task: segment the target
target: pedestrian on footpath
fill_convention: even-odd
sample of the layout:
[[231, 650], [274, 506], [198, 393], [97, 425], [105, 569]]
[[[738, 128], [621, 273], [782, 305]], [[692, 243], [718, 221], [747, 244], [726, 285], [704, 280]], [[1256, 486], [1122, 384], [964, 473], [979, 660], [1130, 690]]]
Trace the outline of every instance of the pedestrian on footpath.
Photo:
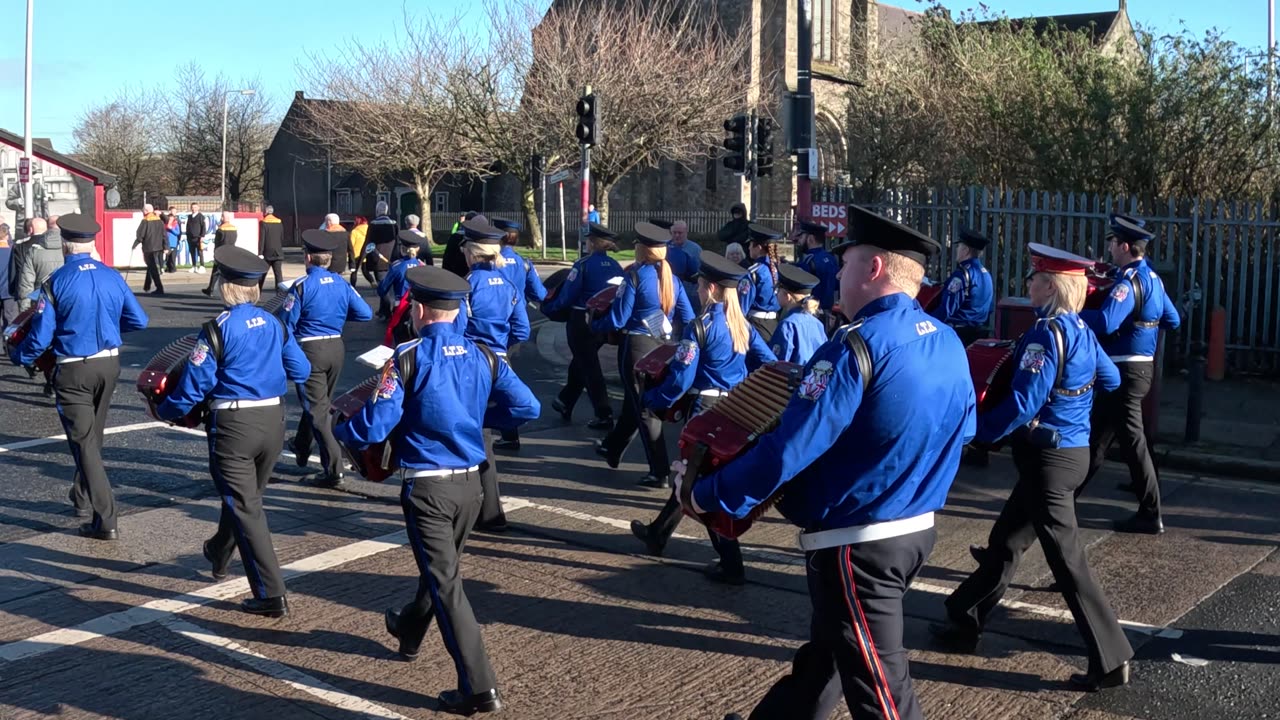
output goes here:
[[1074, 493], [1089, 469], [1090, 414], [1096, 388], [1110, 393], [1120, 386], [1120, 373], [1079, 315], [1089, 289], [1085, 272], [1094, 261], [1034, 242], [1029, 247], [1033, 274], [1028, 282], [1028, 295], [1040, 318], [1019, 340], [1010, 396], [979, 418], [976, 441], [989, 444], [1008, 437], [1019, 479], [991, 530], [987, 547], [970, 549], [980, 565], [945, 601], [948, 622], [931, 626], [931, 631], [946, 650], [974, 653], [991, 612], [998, 605], [1014, 577], [1023, 555], [1038, 539], [1048, 565], [1087, 648], [1087, 672], [1069, 677], [1071, 687], [1087, 692], [1127, 684], [1133, 651], [1104, 593], [1092, 577], [1078, 529]]
[[118, 272], [94, 260], [91, 256], [100, 227], [93, 219], [76, 213], [62, 216], [62, 244], [66, 262], [42, 283], [30, 332], [21, 344], [10, 350], [10, 358], [17, 366], [29, 366], [51, 346], [57, 359], [53, 382], [57, 397], [57, 407], [77, 471], [70, 498], [78, 516], [92, 519], [78, 528], [81, 536], [102, 540], [118, 539], [117, 510], [102, 458], [102, 446], [108, 410], [120, 370], [119, 349], [122, 344], [121, 333], [145, 329], [149, 319]]
[[366, 321], [372, 319], [372, 310], [355, 289], [328, 268], [333, 252], [348, 241], [344, 236], [315, 229], [304, 230], [302, 239], [305, 250], [306, 274], [291, 285], [279, 313], [290, 334], [296, 337], [311, 366], [311, 371], [303, 389], [303, 410], [296, 434], [290, 444], [299, 467], [305, 467], [310, 457], [313, 439], [317, 437], [322, 471], [310, 479], [323, 487], [338, 488], [342, 482], [340, 449], [332, 431], [331, 400], [344, 364], [345, 346], [342, 337], [343, 326], [347, 320]]
[[30, 234], [26, 249], [21, 255], [16, 288], [16, 296], [20, 311], [31, 307], [34, 301], [32, 296], [52, 274], [62, 267], [65, 261], [61, 238], [57, 235], [48, 232], [47, 220], [41, 218], [33, 218], [30, 222]]
[[182, 232], [182, 227], [175, 208], [170, 208], [165, 220], [166, 232], [166, 248], [164, 269], [165, 273], [173, 273], [177, 271], [177, 252]]
[[279, 291], [283, 280], [282, 273], [282, 265], [284, 258], [283, 244], [284, 230], [283, 223], [274, 213], [274, 208], [268, 204], [265, 208], [265, 214], [259, 225], [259, 242], [258, 255], [267, 262], [271, 269], [274, 281], [273, 289]]
[[[215, 231], [214, 244], [214, 252], [224, 247], [235, 247], [237, 242], [238, 230], [234, 222], [234, 212], [224, 211], [221, 214], [221, 223]], [[207, 287], [200, 291], [207, 296], [211, 296], [216, 283], [220, 280], [220, 266], [215, 262]]]
[[484, 427], [515, 427], [540, 415], [539, 401], [507, 365], [484, 346], [463, 336], [456, 325], [462, 301], [473, 290], [465, 280], [441, 268], [418, 266], [407, 273], [412, 301], [410, 310], [418, 338], [397, 347], [376, 392], [356, 415], [337, 427], [335, 433], [344, 444], [365, 446], [392, 439], [403, 482], [400, 497], [408, 535], [420, 575], [416, 597], [399, 610], [387, 609], [384, 618], [386, 631], [399, 642], [399, 654], [410, 661], [416, 658], [433, 617], [439, 622], [442, 638], [457, 671], [458, 687], [439, 694], [440, 711], [465, 715], [502, 709], [496, 676], [485, 651], [481, 630], [464, 590], [460, 570], [462, 551], [479, 514], [484, 493], [478, 467], [486, 458]]
[[191, 273], [205, 273], [205, 260], [203, 246], [203, 239], [208, 231], [208, 221], [206, 216], [201, 212], [198, 204], [192, 203], [190, 207], [190, 214], [187, 219], [185, 231], [188, 245], [190, 260], [192, 264]]
[[[163, 222], [150, 203], [143, 206], [144, 215], [137, 228], [133, 248], [141, 247], [146, 267], [146, 277], [143, 288], [143, 292], [152, 292], [156, 295], [163, 295], [164, 291], [161, 273], [166, 242], [166, 230]], [[151, 291], [154, 284], [155, 290]]]
[[308, 359], [284, 324], [257, 306], [261, 284], [269, 268], [264, 260], [247, 250], [230, 245], [214, 250], [215, 276], [222, 278], [218, 288], [227, 309], [202, 326], [179, 383], [155, 410], [160, 419], [173, 420], [187, 415], [198, 403], [209, 402], [207, 425], [210, 471], [222, 505], [217, 531], [203, 546], [204, 557], [211, 563], [214, 580], [224, 579], [234, 550], [238, 549], [253, 596], [239, 605], [244, 612], [276, 618], [288, 615], [286, 590], [263, 507], [263, 495], [284, 443], [285, 425], [282, 398], [291, 382], [302, 386], [312, 373]]

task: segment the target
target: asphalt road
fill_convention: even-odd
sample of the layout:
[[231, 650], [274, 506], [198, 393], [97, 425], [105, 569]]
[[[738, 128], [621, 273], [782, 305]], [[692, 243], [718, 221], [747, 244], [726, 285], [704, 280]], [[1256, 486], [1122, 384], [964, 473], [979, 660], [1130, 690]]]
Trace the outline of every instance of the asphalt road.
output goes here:
[[[168, 297], [142, 297], [152, 327], [128, 337], [109, 421], [105, 460], [124, 515], [119, 543], [81, 540], [65, 496], [73, 473], [52, 401], [20, 369], [0, 366], [0, 718], [401, 718], [435, 718], [433, 696], [455, 684], [454, 671], [433, 629], [416, 664], [400, 662], [382, 628], [381, 612], [411, 595], [417, 580], [393, 486], [355, 482], [345, 492], [318, 489], [299, 482], [305, 471], [283, 456], [267, 495], [268, 514], [281, 562], [287, 567], [293, 614], [282, 622], [251, 618], [233, 608], [248, 592], [237, 560], [227, 581], [213, 583], [199, 545], [211, 533], [217, 517], [203, 436], [152, 423], [133, 387], [139, 369], [159, 347], [216, 313], [217, 304], [197, 292], [207, 275], [168, 278]], [[522, 452], [499, 459], [512, 532], [473, 536], [462, 570], [508, 705], [507, 716], [519, 718], [715, 718], [745, 710], [784, 672], [807, 627], [808, 604], [793, 528], [769, 516], [745, 538], [748, 584], [738, 589], [710, 585], [697, 570], [714, 556], [699, 528], [686, 521], [664, 558], [645, 557], [627, 529], [630, 519], [652, 519], [665, 498], [633, 484], [643, 473], [640, 450], [633, 445], [621, 470], [611, 471], [591, 454], [585, 398], [573, 426], [563, 425], [548, 406], [566, 371], [561, 326], [539, 323], [540, 338], [517, 349], [512, 362], [544, 402], [544, 417], [524, 429]], [[924, 627], [941, 616], [942, 596], [974, 567], [967, 546], [984, 540], [1014, 477], [1008, 458], [998, 455], [986, 471], [963, 470], [940, 521], [938, 545], [906, 604], [913, 673], [928, 718], [1144, 719], [1263, 718], [1280, 715], [1280, 557], [1275, 553], [1280, 487], [1169, 473], [1164, 476], [1167, 533], [1159, 538], [1114, 535], [1108, 523], [1131, 512], [1131, 502], [1113, 489], [1122, 474], [1112, 469], [1096, 480], [1079, 508], [1093, 570], [1123, 620], [1138, 653], [1131, 686], [1094, 695], [1070, 692], [1064, 680], [1084, 666], [1083, 647], [1059, 597], [1043, 591], [1049, 575], [1038, 549], [1028, 555], [976, 658], [940, 654], [930, 647]], [[349, 326], [343, 389], [368, 375], [353, 357], [377, 343], [382, 329], [370, 324]]]

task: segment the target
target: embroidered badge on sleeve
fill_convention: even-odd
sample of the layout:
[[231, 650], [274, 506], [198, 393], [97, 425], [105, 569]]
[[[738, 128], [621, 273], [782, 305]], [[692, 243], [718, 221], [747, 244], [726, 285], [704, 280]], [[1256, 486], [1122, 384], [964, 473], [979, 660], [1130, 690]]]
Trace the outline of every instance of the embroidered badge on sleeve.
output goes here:
[[189, 357], [190, 363], [195, 366], [201, 366], [207, 357], [210, 349], [204, 340], [198, 340]]
[[677, 346], [674, 357], [674, 361], [686, 366], [692, 363], [697, 354], [697, 346], [695, 342], [691, 340], [684, 340]]
[[815, 402], [826, 390], [833, 375], [833, 365], [827, 360], [816, 362], [802, 381], [798, 390], [800, 397]]
[[290, 293], [286, 298], [283, 304], [283, 308], [286, 312], [290, 312], [294, 308], [295, 304], [296, 296]]
[[1045, 363], [1045, 356], [1046, 350], [1044, 346], [1037, 343], [1032, 343], [1027, 345], [1020, 361], [1020, 369], [1032, 373], [1039, 373], [1042, 369]]
[[1123, 301], [1129, 296], [1129, 286], [1125, 283], [1117, 283], [1112, 292], [1112, 298], [1118, 301]]
[[963, 287], [963, 283], [961, 279], [957, 277], [953, 277], [950, 281], [947, 287], [947, 292], [953, 294], [960, 292]]
[[378, 389], [377, 394], [380, 399], [388, 399], [392, 397], [399, 384], [399, 380], [398, 373], [394, 365], [391, 365], [384, 374]]

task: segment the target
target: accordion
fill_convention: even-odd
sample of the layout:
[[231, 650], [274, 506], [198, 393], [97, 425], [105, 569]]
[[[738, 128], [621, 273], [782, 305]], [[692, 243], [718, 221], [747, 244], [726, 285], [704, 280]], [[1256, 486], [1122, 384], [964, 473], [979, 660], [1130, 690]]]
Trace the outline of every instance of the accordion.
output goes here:
[[263, 311], [271, 315], [277, 315], [280, 310], [283, 306], [284, 302], [288, 295], [288, 291], [277, 289], [275, 294], [266, 300], [260, 301], [259, 306]]
[[[669, 370], [670, 364], [679, 346], [678, 344], [665, 344], [657, 347], [638, 360], [634, 367], [635, 374], [641, 381], [643, 388], [647, 390], [658, 386], [664, 381]], [[696, 395], [691, 393], [683, 395], [675, 404], [658, 414], [664, 422], [680, 422], [686, 418]]]
[[[362, 449], [340, 442], [343, 454], [355, 470], [366, 480], [373, 482], [382, 482], [392, 476], [398, 468], [394, 456], [391, 442], [387, 440]], [[384, 377], [379, 374], [370, 377], [347, 392], [333, 400], [330, 412], [335, 426], [359, 413], [367, 401], [377, 391]]]
[[931, 312], [938, 304], [942, 295], [943, 285], [922, 285], [916, 297], [917, 301], [925, 312]]
[[1016, 342], [1012, 340], [979, 339], [966, 348], [970, 371], [977, 401], [978, 413], [988, 412], [1010, 395], [1014, 371]]
[[[21, 343], [30, 332], [32, 323], [36, 313], [36, 309], [34, 305], [20, 313], [14, 318], [13, 322], [4, 328], [3, 333], [4, 342], [7, 346], [14, 347]], [[33, 362], [35, 369], [40, 371], [44, 374], [46, 381], [52, 381], [53, 371], [56, 365], [56, 359], [52, 350], [48, 349]]]
[[[718, 470], [750, 449], [760, 436], [774, 429], [800, 382], [802, 366], [778, 361], [761, 366], [710, 408], [690, 419], [681, 434], [679, 442], [682, 457], [687, 463], [686, 475], [681, 487], [681, 500], [687, 514], [692, 514], [691, 491], [700, 475]], [[738, 519], [717, 511], [707, 512], [697, 518], [722, 537], [733, 539], [745, 533], [753, 522], [781, 499], [780, 491], [753, 508], [746, 518]]]
[[572, 270], [571, 268], [562, 268], [548, 277], [544, 284], [547, 290], [546, 296], [542, 302], [542, 312], [551, 322], [567, 322], [572, 311], [569, 307], [555, 312], [548, 312], [544, 306], [557, 296]]
[[[620, 285], [611, 285], [596, 293], [586, 301], [586, 306], [588, 313], [588, 321], [593, 322], [608, 313], [611, 305], [618, 292]], [[613, 331], [606, 334], [606, 343], [612, 345], [619, 345], [621, 341], [621, 331]]]
[[[136, 387], [146, 402], [148, 413], [157, 420], [161, 420], [156, 411], [157, 406], [162, 402], [179, 382], [197, 342], [197, 335], [191, 334], [182, 337], [170, 343], [160, 350], [148, 363], [138, 376]], [[207, 405], [202, 402], [183, 417], [173, 422], [176, 426], [191, 428], [200, 425], [207, 414]]]

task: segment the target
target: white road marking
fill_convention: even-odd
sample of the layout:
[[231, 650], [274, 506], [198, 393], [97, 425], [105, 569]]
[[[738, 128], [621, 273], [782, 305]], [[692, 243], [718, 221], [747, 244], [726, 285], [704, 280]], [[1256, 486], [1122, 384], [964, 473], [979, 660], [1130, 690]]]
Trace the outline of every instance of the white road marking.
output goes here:
[[[65, 433], [57, 435], [21, 441], [0, 446], [0, 454], [50, 444], [65, 442], [66, 438]], [[167, 423], [155, 421], [106, 428], [103, 435], [110, 435], [156, 428], [168, 427]]]
[[162, 624], [182, 636], [213, 647], [235, 660], [269, 677], [275, 678], [296, 689], [302, 691], [336, 707], [365, 717], [395, 720], [410, 720], [407, 716], [340, 690], [295, 668], [284, 665], [234, 641], [211, 633], [187, 621], [174, 618]]

